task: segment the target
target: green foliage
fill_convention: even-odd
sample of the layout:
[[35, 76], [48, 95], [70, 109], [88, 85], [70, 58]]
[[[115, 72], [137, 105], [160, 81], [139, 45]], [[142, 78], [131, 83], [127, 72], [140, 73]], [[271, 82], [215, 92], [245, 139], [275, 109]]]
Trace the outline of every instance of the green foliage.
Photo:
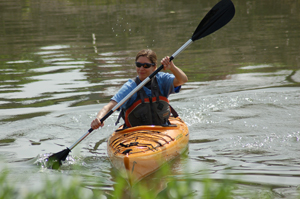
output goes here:
[[[118, 175], [114, 179], [113, 191], [105, 191], [89, 189], [82, 178], [75, 176], [67, 176], [63, 174], [59, 177], [53, 179], [54, 175], [47, 174], [40, 189], [36, 190], [28, 190], [20, 189], [10, 181], [8, 170], [3, 170], [0, 174], [0, 199], [20, 198], [25, 199], [63, 199], [67, 198], [78, 199], [103, 199], [101, 198], [116, 199], [130, 198], [134, 199], [138, 198], [149, 199], [192, 199], [196, 198], [209, 199], [228, 199], [235, 198], [234, 191], [237, 183], [229, 180], [214, 180], [207, 177], [203, 179], [198, 179], [194, 176], [190, 176], [183, 174], [174, 175], [170, 173], [169, 167], [163, 167], [161, 170], [141, 181], [130, 186], [128, 181]], [[243, 193], [247, 195], [238, 195], [242, 198], [249, 196], [255, 198], [273, 198], [272, 194], [264, 192], [266, 193]], [[104, 185], [100, 178], [99, 183]]]
[[227, 199], [231, 198], [232, 192], [232, 183], [228, 180], [223, 181], [222, 183], [218, 184], [212, 181], [211, 179], [207, 178], [205, 179], [204, 180], [204, 190], [203, 199]]
[[16, 195], [16, 191], [14, 187], [13, 187], [7, 182], [7, 178], [8, 172], [9, 171], [5, 170], [1, 172], [0, 177], [0, 199], [16, 198], [15, 195]]
[[93, 199], [92, 195], [88, 196], [89, 195], [87, 191], [83, 187], [82, 189], [82, 184], [81, 180], [78, 179], [80, 178], [73, 178], [71, 182], [72, 183], [66, 183], [66, 181], [61, 178], [58, 179], [53, 181], [49, 180], [50, 179], [46, 180], [45, 181], [44, 187], [40, 190], [35, 192], [30, 192], [24, 196], [22, 196], [26, 199], [45, 199], [43, 198], [52, 199], [59, 199], [68, 198], [77, 199], [82, 198]]
[[[231, 181], [227, 180], [222, 181], [218, 182], [211, 179], [207, 177], [204, 179], [193, 178], [193, 177], [186, 174], [180, 174], [174, 175], [171, 170], [170, 166], [166, 164], [160, 168], [161, 169], [150, 176], [136, 183], [131, 186], [128, 185], [127, 181], [120, 177], [116, 177], [116, 185], [112, 194], [112, 198], [133, 198], [154, 199], [152, 198], [161, 199], [192, 199], [200, 197], [204, 199], [226, 199], [233, 198], [232, 192], [234, 185]], [[197, 188], [201, 187], [200, 190]]]

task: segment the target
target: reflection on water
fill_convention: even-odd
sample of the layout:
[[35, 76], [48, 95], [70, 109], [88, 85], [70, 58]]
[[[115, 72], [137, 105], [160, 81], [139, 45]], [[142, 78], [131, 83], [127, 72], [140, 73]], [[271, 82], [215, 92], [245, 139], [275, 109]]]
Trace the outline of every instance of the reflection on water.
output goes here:
[[[0, 106], [11, 109], [10, 112], [2, 115], [16, 115], [16, 113], [21, 115], [38, 114], [34, 112], [48, 112], [61, 109], [63, 107], [76, 106], [89, 103], [89, 98], [93, 98], [93, 103], [102, 101], [108, 101], [109, 97], [118, 90], [117, 86], [128, 80], [119, 78], [125, 76], [126, 72], [119, 69], [116, 71], [112, 70], [108, 71], [107, 68], [119, 68], [122, 66], [118, 63], [124, 61], [124, 58], [115, 56], [122, 56], [121, 53], [111, 53], [101, 54], [93, 61], [89, 61], [85, 58], [71, 58], [71, 47], [67, 45], [56, 45], [52, 46], [41, 47], [39, 52], [34, 53], [38, 58], [42, 64], [38, 67], [34, 66], [28, 69], [27, 64], [35, 61], [25, 60], [10, 61], [6, 62], [9, 66], [13, 65], [21, 68], [26, 67], [26, 72], [20, 74], [30, 81], [21, 83], [17, 89], [10, 89], [0, 94], [0, 99], [3, 100]], [[91, 69], [96, 76], [100, 76], [100, 81], [88, 78]], [[16, 75], [20, 72], [13, 72], [9, 69], [6, 75], [10, 73]], [[98, 95], [92, 93], [96, 90]], [[21, 81], [15, 81], [17, 84]], [[7, 83], [12, 80], [5, 81]], [[23, 108], [21, 112], [19, 108]], [[38, 109], [34, 107], [39, 107]]]
[[[158, 60], [175, 52], [190, 36], [202, 18], [216, 2], [206, 1], [139, 2], [69, 1], [9, 1], [1, 0], [0, 5], [0, 118], [1, 125], [0, 153], [5, 161], [14, 172], [12, 179], [16, 179], [26, 171], [34, 176], [29, 182], [40, 182], [39, 167], [32, 167], [32, 162], [27, 164], [29, 159], [37, 158], [38, 154], [55, 153], [69, 146], [85, 132], [98, 111], [120, 87], [125, 81], [135, 76], [134, 59], [137, 52], [144, 48], [151, 48], [157, 52]], [[270, 0], [261, 1], [255, 0], [246, 1], [235, 0], [236, 15], [230, 23], [215, 33], [196, 42], [183, 52], [174, 62], [185, 71], [189, 78], [189, 82], [183, 86], [181, 93], [170, 97], [172, 104], [189, 126], [191, 138], [188, 159], [183, 164], [193, 176], [203, 178], [201, 170], [206, 168], [214, 179], [223, 179], [222, 173], [226, 172], [233, 177], [243, 176], [241, 182], [238, 186], [240, 190], [263, 190], [269, 186], [274, 186], [273, 193], [279, 193], [285, 197], [294, 196], [300, 183], [297, 153], [299, 149], [299, 84], [300, 80], [299, 31], [298, 1], [275, 2]], [[83, 168], [81, 175], [91, 187], [110, 190], [114, 184], [110, 164], [106, 154], [106, 140], [115, 128], [116, 113], [107, 119], [105, 127], [91, 135], [72, 151], [70, 165], [66, 165], [62, 170], [70, 175], [79, 171], [70, 169], [72, 163]], [[96, 184], [94, 179], [102, 177], [107, 184]]]

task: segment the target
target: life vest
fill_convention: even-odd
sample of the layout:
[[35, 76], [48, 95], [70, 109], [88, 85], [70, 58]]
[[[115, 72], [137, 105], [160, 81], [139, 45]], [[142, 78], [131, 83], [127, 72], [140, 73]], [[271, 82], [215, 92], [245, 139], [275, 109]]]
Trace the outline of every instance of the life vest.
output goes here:
[[[169, 105], [169, 100], [161, 94], [158, 83], [155, 76], [151, 81], [151, 96], [149, 97], [146, 93], [142, 87], [137, 93], [137, 98], [130, 107], [126, 110], [122, 109], [118, 119], [117, 124], [121, 116], [124, 119], [126, 127], [130, 127], [142, 125], [169, 125], [169, 120], [170, 114], [172, 111], [173, 116], [177, 117], [178, 115], [174, 109]], [[135, 80], [137, 86], [141, 82], [138, 77]]]

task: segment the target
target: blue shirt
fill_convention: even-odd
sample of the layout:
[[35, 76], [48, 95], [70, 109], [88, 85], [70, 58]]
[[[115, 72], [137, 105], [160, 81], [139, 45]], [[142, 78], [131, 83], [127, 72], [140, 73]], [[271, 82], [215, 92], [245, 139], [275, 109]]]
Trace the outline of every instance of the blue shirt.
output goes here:
[[[168, 98], [169, 95], [173, 93], [178, 93], [180, 90], [181, 86], [175, 87], [175, 89], [173, 83], [175, 76], [172, 74], [160, 72], [156, 75], [156, 76], [159, 87], [160, 90], [162, 95]], [[118, 103], [128, 95], [133, 89], [137, 87], [137, 86], [134, 80], [130, 79], [121, 87], [121, 89], [110, 99], [115, 101]], [[126, 109], [130, 107], [136, 99], [137, 97], [137, 93], [136, 93], [120, 107]], [[148, 96], [151, 96], [151, 90], [147, 88], [144, 86], [143, 88]]]

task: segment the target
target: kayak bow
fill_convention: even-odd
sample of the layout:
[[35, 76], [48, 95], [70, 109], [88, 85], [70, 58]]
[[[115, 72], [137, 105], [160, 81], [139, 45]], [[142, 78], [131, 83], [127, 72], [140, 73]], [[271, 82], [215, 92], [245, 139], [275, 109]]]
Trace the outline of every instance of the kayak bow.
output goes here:
[[167, 126], [159, 126], [151, 125], [139, 126], [123, 129], [122, 126], [109, 137], [107, 148], [108, 155], [112, 164], [121, 174], [124, 178], [128, 179], [131, 184], [133, 184], [157, 170], [165, 163], [173, 159], [184, 152], [188, 146], [189, 136], [188, 126], [178, 117], [177, 118], [171, 117], [170, 119], [171, 125]]

